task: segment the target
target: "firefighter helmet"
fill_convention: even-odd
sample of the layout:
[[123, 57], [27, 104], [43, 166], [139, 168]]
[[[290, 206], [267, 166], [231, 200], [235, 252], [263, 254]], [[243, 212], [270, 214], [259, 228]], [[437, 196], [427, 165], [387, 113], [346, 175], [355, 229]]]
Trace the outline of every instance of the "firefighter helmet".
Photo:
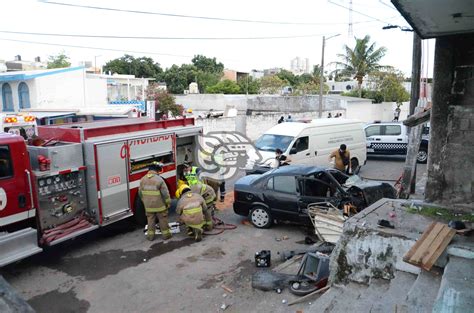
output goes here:
[[177, 189], [175, 194], [176, 196], [176, 198], [180, 198], [184, 192], [190, 191], [190, 187], [186, 184], [184, 184], [184, 183], [180, 185]]

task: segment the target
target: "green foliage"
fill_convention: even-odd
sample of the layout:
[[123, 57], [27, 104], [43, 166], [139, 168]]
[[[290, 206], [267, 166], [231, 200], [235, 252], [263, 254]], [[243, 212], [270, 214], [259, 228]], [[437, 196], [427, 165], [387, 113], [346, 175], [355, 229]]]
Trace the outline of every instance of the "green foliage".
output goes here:
[[260, 80], [257, 80], [249, 76], [244, 76], [246, 77], [239, 78], [237, 82], [237, 83], [240, 87], [241, 93], [246, 94], [246, 93], [251, 94], [258, 94], [260, 90]]
[[[306, 83], [302, 83], [298, 85], [295, 91], [296, 94], [304, 95], [319, 94], [320, 92], [320, 85], [319, 81], [314, 80]], [[325, 84], [323, 86], [323, 93], [327, 93], [329, 91], [329, 87]]]
[[229, 94], [237, 94], [241, 92], [241, 88], [240, 87], [236, 82], [226, 79], [222, 81], [221, 81], [216, 84], [212, 86], [207, 87], [206, 92], [209, 93], [214, 94], [218, 93]]
[[167, 88], [170, 93], [177, 94], [183, 94], [184, 90], [188, 89], [190, 83], [195, 81], [197, 77], [198, 72], [195, 66], [190, 64], [182, 64], [181, 66], [173, 65], [163, 73], [162, 78], [167, 84]]
[[54, 55], [48, 56], [47, 69], [63, 68], [72, 66], [71, 65], [69, 61], [69, 57], [66, 55], [64, 51], [56, 55]]
[[371, 90], [363, 88], [359, 90], [350, 90], [352, 91], [342, 93], [341, 95], [351, 97], [357, 97], [369, 99], [372, 99], [374, 103], [382, 103], [384, 100], [383, 94], [378, 90]]
[[410, 99], [410, 95], [407, 90], [403, 86], [404, 77], [402, 73], [398, 71], [394, 70], [388, 70], [390, 71], [377, 72], [372, 75], [374, 78], [376, 84], [375, 89], [380, 91], [383, 96], [384, 101], [389, 102], [394, 102], [401, 103]]
[[376, 48], [376, 43], [370, 43], [370, 36], [366, 35], [363, 39], [356, 38], [356, 44], [353, 50], [345, 44], [344, 49], [344, 54], [338, 54], [338, 57], [343, 61], [339, 62], [335, 62], [335, 64], [341, 67], [340, 74], [353, 77], [358, 80], [359, 89], [360, 89], [365, 76], [386, 67], [379, 64], [380, 60], [385, 56], [387, 49], [384, 47]]
[[291, 72], [287, 70], [283, 69], [276, 75], [276, 76], [282, 80], [287, 81], [290, 86], [295, 87], [299, 84], [299, 77], [295, 75]]
[[183, 106], [176, 104], [174, 96], [164, 91], [160, 90], [156, 84], [150, 84], [147, 89], [147, 100], [155, 100], [155, 106], [156, 110], [162, 113], [166, 114], [171, 113], [174, 117], [182, 116], [183, 112]]
[[192, 58], [192, 63], [199, 71], [204, 72], [211, 73], [222, 74], [224, 69], [224, 65], [216, 60], [216, 58], [209, 58], [202, 55], [195, 55], [193, 59]]
[[204, 72], [198, 69], [197, 74], [197, 81], [199, 88], [200, 92], [202, 93], [206, 91], [208, 87], [216, 85], [219, 82], [222, 75], [217, 73], [211, 72]]
[[135, 75], [136, 77], [153, 78], [159, 80], [163, 72], [162, 68], [161, 68], [159, 63], [156, 63], [153, 59], [148, 57], [144, 57], [136, 58], [131, 55], [126, 54], [120, 58], [112, 60], [106, 63], [103, 68], [103, 72], [109, 72], [113, 73], [122, 74]]
[[282, 88], [289, 85], [288, 81], [282, 79], [276, 75], [271, 75], [273, 76], [265, 76], [260, 79], [260, 93], [269, 94], [278, 94], [281, 92]]
[[440, 219], [446, 221], [457, 220], [467, 222], [474, 222], [474, 215], [470, 213], [458, 212], [444, 208], [439, 207], [421, 206], [410, 206], [405, 210], [409, 213], [422, 215], [432, 217], [436, 219]]

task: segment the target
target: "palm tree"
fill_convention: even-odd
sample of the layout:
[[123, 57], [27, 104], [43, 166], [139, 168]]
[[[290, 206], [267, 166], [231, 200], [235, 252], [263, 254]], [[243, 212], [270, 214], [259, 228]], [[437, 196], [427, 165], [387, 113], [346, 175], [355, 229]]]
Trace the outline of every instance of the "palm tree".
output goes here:
[[384, 57], [387, 50], [384, 46], [376, 49], [375, 42], [370, 44], [370, 36], [366, 35], [363, 39], [356, 38], [356, 44], [353, 50], [346, 45], [344, 46], [345, 54], [340, 54], [336, 55], [343, 61], [334, 63], [343, 68], [338, 72], [344, 75], [351, 76], [357, 80], [359, 89], [360, 97], [361, 95], [361, 87], [364, 77], [368, 74], [389, 67], [381, 65], [378, 62]]

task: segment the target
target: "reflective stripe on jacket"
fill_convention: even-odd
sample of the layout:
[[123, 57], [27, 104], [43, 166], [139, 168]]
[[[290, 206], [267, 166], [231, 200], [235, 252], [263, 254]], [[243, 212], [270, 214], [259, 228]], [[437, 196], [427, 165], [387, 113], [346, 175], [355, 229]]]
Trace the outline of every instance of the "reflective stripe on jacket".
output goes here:
[[170, 205], [171, 201], [168, 189], [165, 182], [162, 177], [159, 176], [157, 172], [153, 171], [149, 171], [140, 181], [139, 194], [144, 205], [146, 212], [150, 213], [159, 212], [163, 212], [167, 210]]
[[181, 220], [189, 227], [201, 228], [204, 224], [204, 216], [203, 211], [207, 210], [207, 206], [204, 199], [198, 194], [189, 191], [183, 194], [177, 204], [176, 211], [181, 216]]
[[192, 186], [196, 184], [200, 183], [200, 181], [197, 174], [197, 167], [192, 167], [191, 172], [186, 174], [185, 172], [184, 176], [186, 179], [189, 186]]
[[216, 194], [213, 188], [210, 186], [206, 184], [202, 183], [197, 184], [190, 187], [191, 191], [194, 193], [200, 194], [204, 199], [207, 205], [211, 204], [211, 203], [215, 202], [216, 198]]

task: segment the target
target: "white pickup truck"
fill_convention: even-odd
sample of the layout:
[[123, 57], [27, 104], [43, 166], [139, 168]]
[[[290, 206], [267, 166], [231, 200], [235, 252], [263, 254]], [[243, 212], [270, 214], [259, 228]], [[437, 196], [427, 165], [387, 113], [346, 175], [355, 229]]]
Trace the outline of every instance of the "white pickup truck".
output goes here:
[[[400, 122], [377, 122], [365, 125], [364, 127], [367, 141], [367, 154], [394, 155], [406, 155], [408, 143], [408, 128]], [[423, 135], [418, 154], [417, 159], [419, 163], [426, 163], [428, 158], [429, 128], [429, 126], [425, 126], [423, 130]]]

